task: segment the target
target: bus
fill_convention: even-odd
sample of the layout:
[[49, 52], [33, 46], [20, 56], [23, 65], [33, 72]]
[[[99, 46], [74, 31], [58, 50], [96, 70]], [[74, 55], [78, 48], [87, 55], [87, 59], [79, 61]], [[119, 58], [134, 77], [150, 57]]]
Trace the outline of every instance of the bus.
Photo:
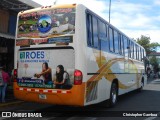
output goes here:
[[137, 43], [101, 17], [83, 5], [81, 4], [66, 4], [64, 5], [59, 5], [47, 6], [24, 11], [19, 12], [17, 19], [17, 24], [15, 48], [14, 79], [14, 94], [15, 98], [26, 101], [62, 105], [81, 106], [85, 106], [98, 103], [105, 101], [110, 101], [106, 103], [113, 107], [117, 102], [118, 96], [137, 89], [141, 90], [146, 83], [146, 78], [143, 59], [146, 56], [145, 49]]

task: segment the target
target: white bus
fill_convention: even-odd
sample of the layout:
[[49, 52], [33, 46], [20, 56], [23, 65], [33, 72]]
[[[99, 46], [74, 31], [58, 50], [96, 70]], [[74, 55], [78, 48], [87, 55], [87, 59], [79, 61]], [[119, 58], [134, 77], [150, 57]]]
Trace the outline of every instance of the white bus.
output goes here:
[[14, 94], [16, 98], [21, 100], [62, 105], [67, 105], [84, 106], [99, 103], [103, 101], [109, 100], [109, 104], [112, 106], [116, 104], [118, 95], [121, 95], [136, 89], [141, 89], [146, 83], [146, 77], [144, 71], [144, 67], [143, 58], [146, 56], [144, 48], [132, 40], [119, 30], [99, 16], [81, 4], [71, 4], [69, 5], [57, 5], [49, 6], [23, 11], [18, 14], [15, 51], [15, 68], [14, 73], [15, 77], [14, 84]]

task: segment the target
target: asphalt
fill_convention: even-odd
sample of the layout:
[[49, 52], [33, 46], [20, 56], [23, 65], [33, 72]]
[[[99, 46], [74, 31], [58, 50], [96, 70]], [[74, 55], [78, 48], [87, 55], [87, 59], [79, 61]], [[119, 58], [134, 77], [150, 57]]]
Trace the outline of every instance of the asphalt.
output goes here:
[[[3, 107], [7, 106], [14, 105], [25, 102], [20, 100], [19, 100], [14, 97], [13, 91], [12, 87], [8, 87], [6, 91], [5, 103], [0, 102], [0, 108]], [[1, 100], [0, 99], [0, 101], [1, 101]]]

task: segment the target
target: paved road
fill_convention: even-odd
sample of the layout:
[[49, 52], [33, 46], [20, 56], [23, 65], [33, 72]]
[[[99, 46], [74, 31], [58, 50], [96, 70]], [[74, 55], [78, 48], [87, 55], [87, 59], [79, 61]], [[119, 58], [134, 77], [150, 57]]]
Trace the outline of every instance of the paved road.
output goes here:
[[[79, 107], [59, 106], [42, 104], [26, 102], [17, 105], [0, 108], [0, 111], [4, 111], [29, 112], [38, 112], [42, 113], [43, 118], [41, 119], [53, 120], [51, 119], [76, 120], [105, 120], [107, 116], [107, 120], [136, 120], [134, 119], [141, 120], [160, 120], [160, 117], [113, 117], [116, 116], [123, 116], [123, 113], [131, 114], [132, 113], [137, 113], [140, 115], [144, 113], [148, 114], [149, 113], [156, 113], [160, 116], [160, 79], [153, 80], [149, 79], [148, 82], [147, 86], [145, 86], [143, 91], [139, 93], [140, 92], [135, 91], [125, 95], [119, 97], [119, 100], [117, 105], [113, 108], [108, 108], [104, 107], [104, 103], [91, 106], [83, 107]], [[19, 119], [23, 120], [24, 119], [25, 120], [27, 118], [19, 118]], [[7, 118], [1, 118], [0, 120], [2, 119], [6, 119]], [[11, 119], [13, 120], [13, 118], [9, 118], [7, 119]], [[35, 119], [39, 120], [39, 117]], [[17, 118], [14, 118], [16, 120]], [[33, 119], [32, 117], [31, 120]]]

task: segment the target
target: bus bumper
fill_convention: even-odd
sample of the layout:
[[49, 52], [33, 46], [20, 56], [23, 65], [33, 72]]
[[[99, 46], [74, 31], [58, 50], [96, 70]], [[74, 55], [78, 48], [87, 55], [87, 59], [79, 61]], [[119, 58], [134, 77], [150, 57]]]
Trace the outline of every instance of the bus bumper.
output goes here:
[[18, 82], [14, 82], [14, 94], [15, 98], [26, 101], [29, 101], [42, 103], [46, 103], [60, 105], [67, 105], [80, 106], [84, 106], [85, 94], [85, 83], [82, 83], [82, 85], [74, 85], [70, 90], [58, 89], [49, 89], [35, 88], [19, 87], [17, 83]]

